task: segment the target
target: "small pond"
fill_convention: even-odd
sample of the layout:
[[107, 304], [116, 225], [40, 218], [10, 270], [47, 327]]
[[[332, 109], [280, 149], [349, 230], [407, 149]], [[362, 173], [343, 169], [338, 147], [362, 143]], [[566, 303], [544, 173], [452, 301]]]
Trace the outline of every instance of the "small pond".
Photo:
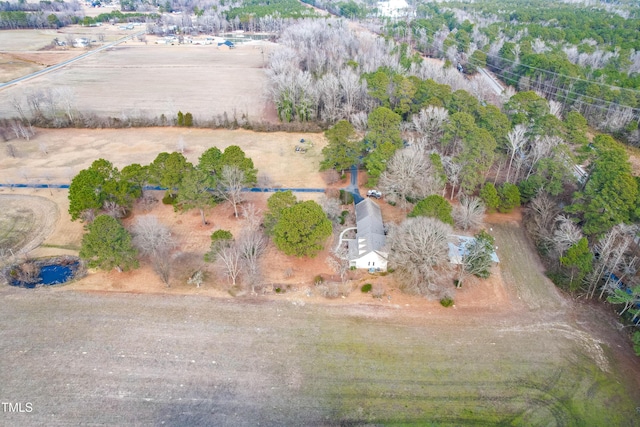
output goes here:
[[64, 283], [79, 276], [79, 271], [83, 271], [79, 259], [75, 257], [66, 256], [39, 260], [28, 261], [9, 267], [5, 272], [5, 276], [10, 285], [32, 289], [41, 286], [54, 285]]

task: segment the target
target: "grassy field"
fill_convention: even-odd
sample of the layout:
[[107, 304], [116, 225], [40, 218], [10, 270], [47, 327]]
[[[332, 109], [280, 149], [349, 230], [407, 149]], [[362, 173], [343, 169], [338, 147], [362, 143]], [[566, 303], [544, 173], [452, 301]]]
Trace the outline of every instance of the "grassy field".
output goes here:
[[[209, 120], [226, 112], [230, 121], [235, 113], [239, 120], [246, 114], [250, 120], [259, 121], [263, 116], [266, 104], [264, 93], [267, 78], [263, 68], [265, 59], [272, 45], [267, 43], [243, 45], [228, 51], [219, 50], [212, 45], [204, 46], [183, 45], [179, 46], [147, 44], [127, 40], [127, 42], [22, 84], [4, 89], [0, 92], [0, 118], [13, 117], [16, 113], [9, 102], [12, 98], [23, 99], [25, 91], [67, 87], [73, 90], [72, 104], [78, 111], [119, 118], [124, 116], [154, 118], [164, 114], [168, 118], [174, 118], [179, 111], [192, 113], [196, 119]], [[15, 53], [13, 58], [7, 57], [5, 63], [16, 62]]]
[[[96, 46], [100, 43], [98, 39], [104, 37], [105, 42], [114, 41], [135, 31], [132, 30], [122, 30], [117, 26], [91, 27], [71, 26], [56, 30], [49, 29], [35, 30], [0, 30], [0, 82], [6, 82], [18, 78], [79, 55], [86, 52], [85, 48], [59, 47], [51, 50], [51, 44], [54, 39], [67, 42], [67, 38], [85, 37], [96, 41]], [[21, 91], [16, 91], [12, 96], [18, 95]]]
[[[176, 152], [179, 141], [184, 143], [184, 154], [190, 162], [197, 164], [199, 156], [207, 149], [214, 146], [222, 150], [231, 145], [239, 145], [252, 160], [259, 172], [269, 175], [273, 186], [316, 188], [326, 186], [318, 172], [322, 148], [327, 144], [322, 134], [283, 132], [260, 133], [242, 130], [231, 131], [227, 130], [195, 129], [171, 127], [138, 129], [38, 129], [36, 135], [28, 141], [14, 142], [16, 157], [0, 157], [0, 183], [68, 183], [82, 169], [89, 167], [95, 159], [104, 158], [120, 168], [133, 163], [150, 164], [160, 152]], [[304, 154], [294, 151], [301, 138], [313, 143]]]
[[34, 196], [28, 197], [4, 194], [0, 196], [0, 253], [4, 256], [15, 254], [27, 253], [37, 247], [52, 232], [59, 215], [56, 204], [46, 198]]
[[313, 378], [308, 391], [324, 395], [333, 411], [333, 418], [358, 424], [363, 422], [418, 425], [433, 423], [437, 425], [624, 425], [634, 418], [634, 402], [625, 396], [624, 389], [596, 366], [575, 343], [556, 333], [540, 330], [524, 334], [503, 329], [496, 323], [483, 319], [483, 324], [459, 326], [454, 330], [440, 323], [431, 321], [421, 326], [393, 325], [380, 321], [339, 319], [327, 324], [323, 322], [319, 339], [312, 345], [316, 352], [305, 357], [307, 370]]
[[19, 248], [30, 233], [34, 225], [34, 214], [31, 210], [18, 208], [16, 209], [11, 209], [10, 211], [4, 210], [2, 216], [0, 216], [0, 248], [5, 250]]
[[[635, 405], [622, 384], [624, 372], [602, 372], [575, 341], [544, 327], [524, 333], [512, 329], [506, 318], [412, 318], [398, 309], [362, 306], [327, 307], [281, 302], [222, 300], [194, 297], [117, 294], [86, 294], [49, 289], [30, 291], [1, 288], [0, 297], [4, 309], [0, 321], [0, 338], [4, 368], [0, 373], [3, 401], [33, 402], [32, 414], [0, 414], [0, 425], [66, 425], [89, 421], [102, 425], [358, 425], [366, 423], [412, 425], [636, 425]], [[522, 315], [522, 324], [535, 324], [535, 316]]]
[[529, 309], [536, 309], [557, 310], [561, 308], [564, 302], [552, 282], [543, 274], [541, 264], [534, 247], [526, 236], [525, 231], [521, 224], [513, 221], [508, 221], [501, 223], [491, 224], [492, 229], [491, 233], [494, 237], [498, 247], [497, 252], [501, 261], [501, 271], [506, 282], [510, 284], [520, 300], [524, 302]]

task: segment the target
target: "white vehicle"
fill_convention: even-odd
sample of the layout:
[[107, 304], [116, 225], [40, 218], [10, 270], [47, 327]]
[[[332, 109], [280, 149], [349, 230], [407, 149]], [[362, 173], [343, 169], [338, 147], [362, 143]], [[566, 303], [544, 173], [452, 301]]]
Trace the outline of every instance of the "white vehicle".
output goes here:
[[382, 197], [382, 193], [380, 191], [376, 190], [369, 190], [367, 193], [367, 197], [373, 197], [377, 199], [379, 199]]

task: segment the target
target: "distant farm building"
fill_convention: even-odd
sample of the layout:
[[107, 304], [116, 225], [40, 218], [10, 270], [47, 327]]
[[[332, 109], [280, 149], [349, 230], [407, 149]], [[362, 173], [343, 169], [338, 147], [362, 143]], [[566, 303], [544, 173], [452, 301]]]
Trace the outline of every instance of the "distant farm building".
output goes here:
[[75, 38], [73, 41], [73, 47], [86, 47], [89, 45], [90, 41], [89, 39], [85, 38]]
[[218, 42], [217, 47], [221, 50], [227, 50], [235, 48], [234, 44], [231, 42], [227, 40], [226, 40], [222, 42]]

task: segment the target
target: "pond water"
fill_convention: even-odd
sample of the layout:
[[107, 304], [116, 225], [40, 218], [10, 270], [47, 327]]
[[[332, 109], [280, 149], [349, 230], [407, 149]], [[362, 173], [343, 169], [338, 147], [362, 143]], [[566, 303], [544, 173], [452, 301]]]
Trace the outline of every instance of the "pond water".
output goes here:
[[15, 280], [10, 283], [14, 286], [18, 286], [32, 289], [40, 285], [53, 285], [63, 283], [72, 278], [74, 272], [74, 268], [79, 264], [75, 263], [70, 265], [46, 265], [41, 267], [38, 279], [38, 281], [34, 283], [27, 283], [16, 281]]

